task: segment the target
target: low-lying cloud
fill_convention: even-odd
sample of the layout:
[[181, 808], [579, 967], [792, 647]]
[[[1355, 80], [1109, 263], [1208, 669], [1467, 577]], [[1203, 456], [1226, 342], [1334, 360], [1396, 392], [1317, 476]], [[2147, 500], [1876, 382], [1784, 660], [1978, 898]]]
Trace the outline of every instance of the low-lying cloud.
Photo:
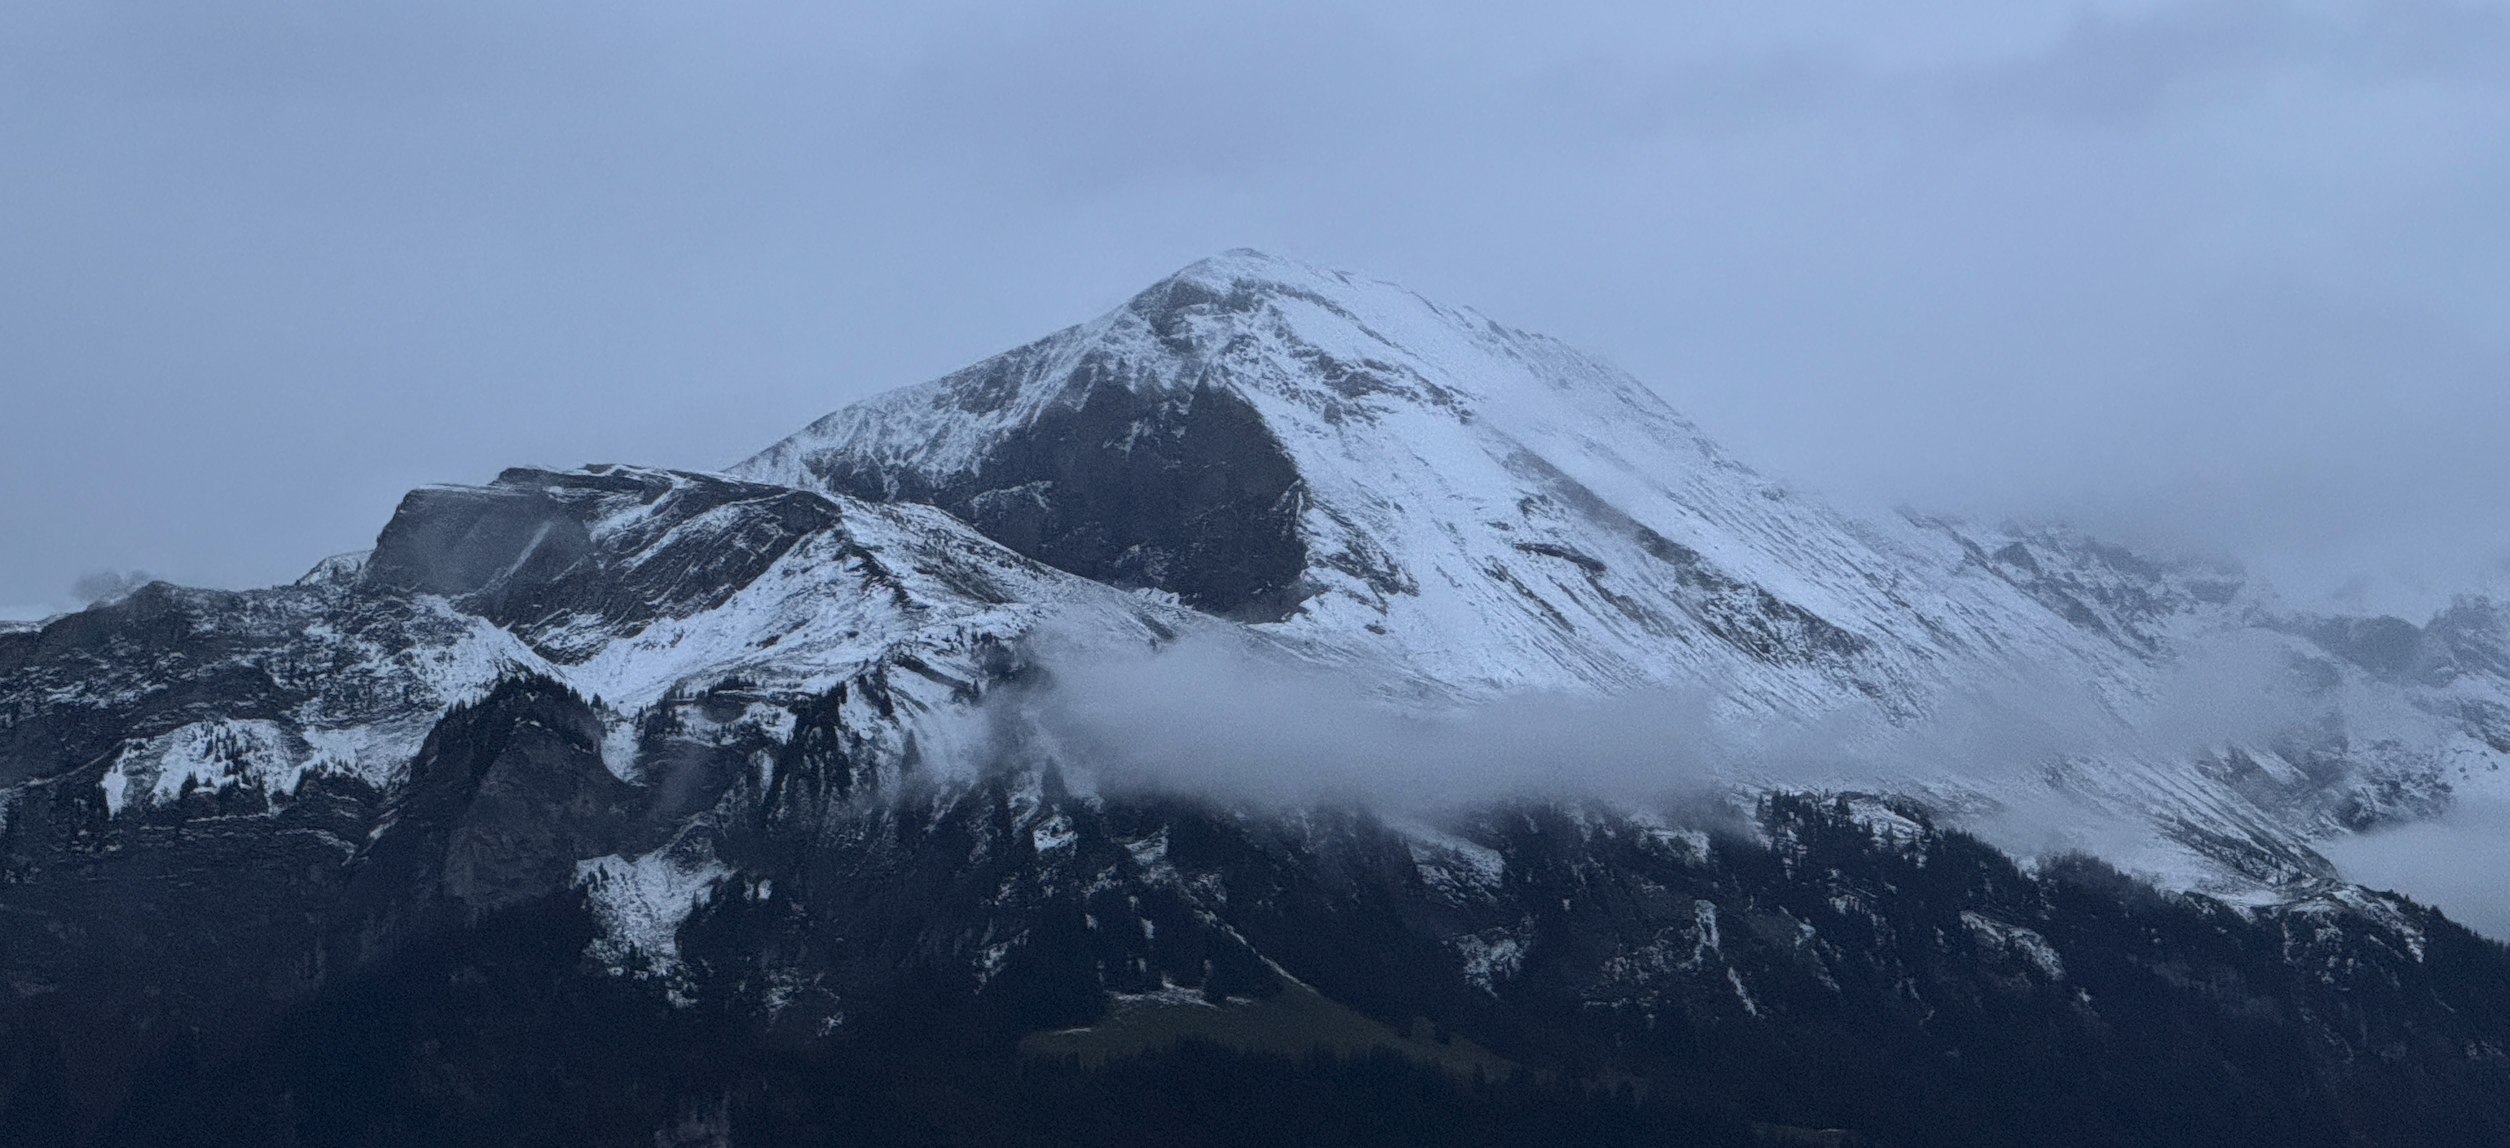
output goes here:
[[1717, 757], [1708, 695], [1669, 691], [1602, 698], [1532, 693], [1438, 712], [1396, 707], [1380, 699], [1379, 683], [1254, 655], [1228, 641], [1190, 639], [1139, 657], [1067, 659], [1051, 666], [1051, 684], [1018, 700], [1057, 758], [1105, 788], [1173, 790], [1265, 804], [1345, 801], [1412, 810], [1434, 809], [1522, 795], [1576, 795], [1645, 801], [1712, 785]]
[[1189, 638], [1152, 653], [1049, 654], [1047, 684], [998, 702], [1018, 709], [1018, 728], [1084, 783], [1103, 789], [1150, 789], [1264, 804], [1352, 802], [1418, 815], [1522, 796], [1647, 804], [1687, 800], [1742, 785], [1881, 790], [1932, 795], [1969, 813], [1999, 841], [2026, 852], [2095, 846], [2118, 832], [2046, 785], [2051, 771], [2071, 759], [2181, 758], [2207, 748], [2263, 742], [2303, 714], [2280, 650], [2268, 639], [2221, 642], [2186, 660], [2131, 725], [2078, 684], [2014, 679], [1947, 689], [1921, 720], [1893, 724], [1859, 698], [1820, 714], [1750, 719], [1708, 689], [1661, 688], [1606, 696], [1535, 692], [1440, 708], [1390, 701], [1391, 684], [1274, 656], [1229, 638]]
[[2327, 842], [2321, 849], [2352, 880], [2371, 887], [2391, 889], [2436, 906], [2457, 921], [2494, 938], [2510, 937], [2510, 899], [2503, 894], [2503, 874], [2510, 873], [2510, 801], [2499, 797], [2461, 798], [2441, 817]]
[[[2247, 631], [2197, 645], [2134, 706], [2105, 705], [2084, 683], [2041, 679], [1976, 680], [1942, 689], [1922, 718], [1893, 724], [1860, 698], [1828, 712], [1789, 718], [1751, 717], [1708, 690], [1655, 689], [1608, 696], [1527, 692], [1469, 704], [1424, 705], [1402, 685], [1279, 655], [1233, 635], [1185, 639], [1158, 650], [1116, 654], [1047, 645], [1040, 685], [996, 695], [984, 710], [1004, 748], [1054, 762], [1084, 792], [1165, 794], [1267, 809], [1356, 804], [1391, 817], [1436, 823], [1453, 814], [1511, 799], [1589, 801], [1682, 817], [1717, 816], [1735, 796], [1766, 788], [1894, 793], [1919, 798], [1955, 824], [2019, 858], [2083, 851], [2168, 882], [2200, 878], [2182, 847], [2167, 841], [2114, 771], [2148, 766], [2172, 772], [2231, 747], [2273, 747], [2351, 701], [2329, 692], [2287, 638]], [[2510, 802], [2464, 804], [2441, 820], [2318, 844], [2348, 878], [2426, 899], [2484, 932], [2510, 936], [2510, 900], [2500, 896], [2496, 874], [2510, 868]]]

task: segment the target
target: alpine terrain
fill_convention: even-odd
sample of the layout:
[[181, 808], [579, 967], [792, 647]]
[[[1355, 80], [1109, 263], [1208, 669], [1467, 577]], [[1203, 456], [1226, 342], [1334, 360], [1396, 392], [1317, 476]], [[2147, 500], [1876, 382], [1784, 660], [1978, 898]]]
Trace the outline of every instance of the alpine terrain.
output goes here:
[[[1372, 281], [1239, 250], [1190, 266], [1104, 316], [934, 381], [847, 406], [718, 475], [605, 464], [411, 492], [367, 551], [324, 560], [296, 584], [234, 593], [157, 584], [0, 638], [0, 1144], [2510, 1144], [2510, 951], [2407, 898], [2350, 884], [2319, 846], [2510, 786], [2510, 606], [2471, 596], [2426, 621], [2301, 613], [2232, 568], [2139, 555], [2062, 529], [1843, 515], [1732, 460], [1646, 386], [1571, 347]], [[1470, 733], [1530, 705], [1583, 716], [1579, 735], [1486, 749]]]

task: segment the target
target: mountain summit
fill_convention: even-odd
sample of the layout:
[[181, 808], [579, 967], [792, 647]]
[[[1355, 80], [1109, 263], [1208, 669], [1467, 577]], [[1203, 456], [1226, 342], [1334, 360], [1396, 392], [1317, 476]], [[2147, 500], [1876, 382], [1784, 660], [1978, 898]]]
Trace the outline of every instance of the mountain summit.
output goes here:
[[[1023, 554], [1096, 580], [1175, 592], [1188, 606], [1337, 645], [1369, 647], [1468, 694], [1523, 687], [1619, 688], [1691, 680], [1724, 680], [1753, 709], [1818, 708], [1845, 690], [1911, 714], [1948, 666], [2001, 646], [2043, 660], [2073, 656], [2070, 629], [1995, 577], [1945, 578], [1961, 552], [1915, 531], [1868, 529], [1790, 493], [1733, 460], [1635, 378], [1572, 348], [1384, 283], [1241, 250], [1188, 266], [1107, 315], [937, 380], [842, 409], [734, 468], [742, 477], [870, 498], [936, 504]], [[2116, 675], [2094, 658], [2094, 679]]]

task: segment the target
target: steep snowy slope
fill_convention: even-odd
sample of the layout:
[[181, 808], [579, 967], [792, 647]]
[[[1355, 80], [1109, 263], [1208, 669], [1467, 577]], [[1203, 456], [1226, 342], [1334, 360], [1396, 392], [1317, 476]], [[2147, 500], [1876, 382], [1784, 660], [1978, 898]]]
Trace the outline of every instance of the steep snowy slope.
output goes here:
[[2007, 796], [2050, 780], [2111, 811], [2154, 820], [2221, 874], [2280, 884], [2326, 876], [2307, 839], [2388, 817], [2426, 815], [2447, 799], [2439, 774], [2474, 743], [2448, 718], [2418, 717], [2426, 745], [2354, 733], [2372, 706], [2345, 713], [2326, 684], [2288, 737], [2241, 729], [2186, 732], [2187, 681], [2224, 642], [2358, 684], [2366, 672], [2276, 617], [2273, 599], [2232, 572], [2155, 562], [2057, 532], [1998, 535], [1927, 520], [1859, 522], [1791, 492], [1730, 458], [1628, 375], [1560, 344], [1383, 284], [1241, 250], [1190, 266], [1105, 316], [949, 376], [843, 408], [734, 469], [749, 479], [943, 507], [1020, 552], [1091, 578], [1170, 591], [1207, 612], [1239, 619], [1314, 659], [1454, 700], [1525, 690], [1707, 689], [1738, 727], [1848, 727], [1842, 755], [1934, 717], [1948, 701], [2029, 692], [2079, 724], [2049, 744], [2015, 745], [2006, 761], [1964, 763], [1961, 785]]
[[914, 504], [878, 504], [702, 475], [597, 465], [577, 472], [508, 471], [489, 487], [436, 487], [414, 492], [382, 534], [358, 584], [370, 591], [437, 599], [512, 633], [545, 662], [549, 675], [630, 713], [654, 704], [675, 689], [702, 689], [736, 677], [765, 692], [818, 692], [883, 660], [904, 657], [959, 667], [959, 680], [974, 680], [985, 647], [1015, 640], [1045, 618], [1064, 618], [1076, 632], [1136, 643], [1169, 633], [1168, 624], [1209, 625], [1190, 612], [1059, 572], [1012, 553], [945, 514]]

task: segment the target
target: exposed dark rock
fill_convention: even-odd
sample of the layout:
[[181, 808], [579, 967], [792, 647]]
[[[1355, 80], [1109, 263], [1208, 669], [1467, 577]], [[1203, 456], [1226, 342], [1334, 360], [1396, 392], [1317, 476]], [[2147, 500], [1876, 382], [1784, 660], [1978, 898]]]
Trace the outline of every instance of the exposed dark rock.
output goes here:
[[[812, 459], [811, 470], [828, 489], [865, 498], [922, 502], [944, 508], [1015, 551], [1058, 568], [1115, 585], [1167, 590], [1197, 609], [1244, 621], [1275, 621], [1296, 607], [1308, 552], [1299, 528], [1301, 502], [1297, 471], [1251, 407], [1224, 387], [1197, 387], [1181, 392], [1138, 392], [1113, 375], [1115, 366], [1090, 359], [1075, 368], [1065, 387], [1070, 401], [1049, 406], [1030, 424], [989, 451], [972, 472], [940, 479], [838, 456]], [[960, 393], [963, 405], [1006, 400], [1018, 362], [1006, 360], [996, 368], [1006, 381], [971, 380]]]
[[2411, 622], [2391, 616], [2356, 618], [2330, 618], [2305, 621], [2297, 628], [2327, 651], [2388, 681], [2419, 678], [2427, 666], [2422, 631]]
[[837, 524], [839, 512], [828, 500], [802, 491], [675, 472], [597, 466], [581, 473], [510, 469], [488, 487], [425, 487], [408, 495], [382, 533], [362, 575], [365, 586], [391, 592], [434, 594], [456, 599], [466, 611], [513, 629], [553, 661], [574, 662], [608, 639], [637, 632], [656, 619], [686, 617], [722, 604], [810, 534]]

